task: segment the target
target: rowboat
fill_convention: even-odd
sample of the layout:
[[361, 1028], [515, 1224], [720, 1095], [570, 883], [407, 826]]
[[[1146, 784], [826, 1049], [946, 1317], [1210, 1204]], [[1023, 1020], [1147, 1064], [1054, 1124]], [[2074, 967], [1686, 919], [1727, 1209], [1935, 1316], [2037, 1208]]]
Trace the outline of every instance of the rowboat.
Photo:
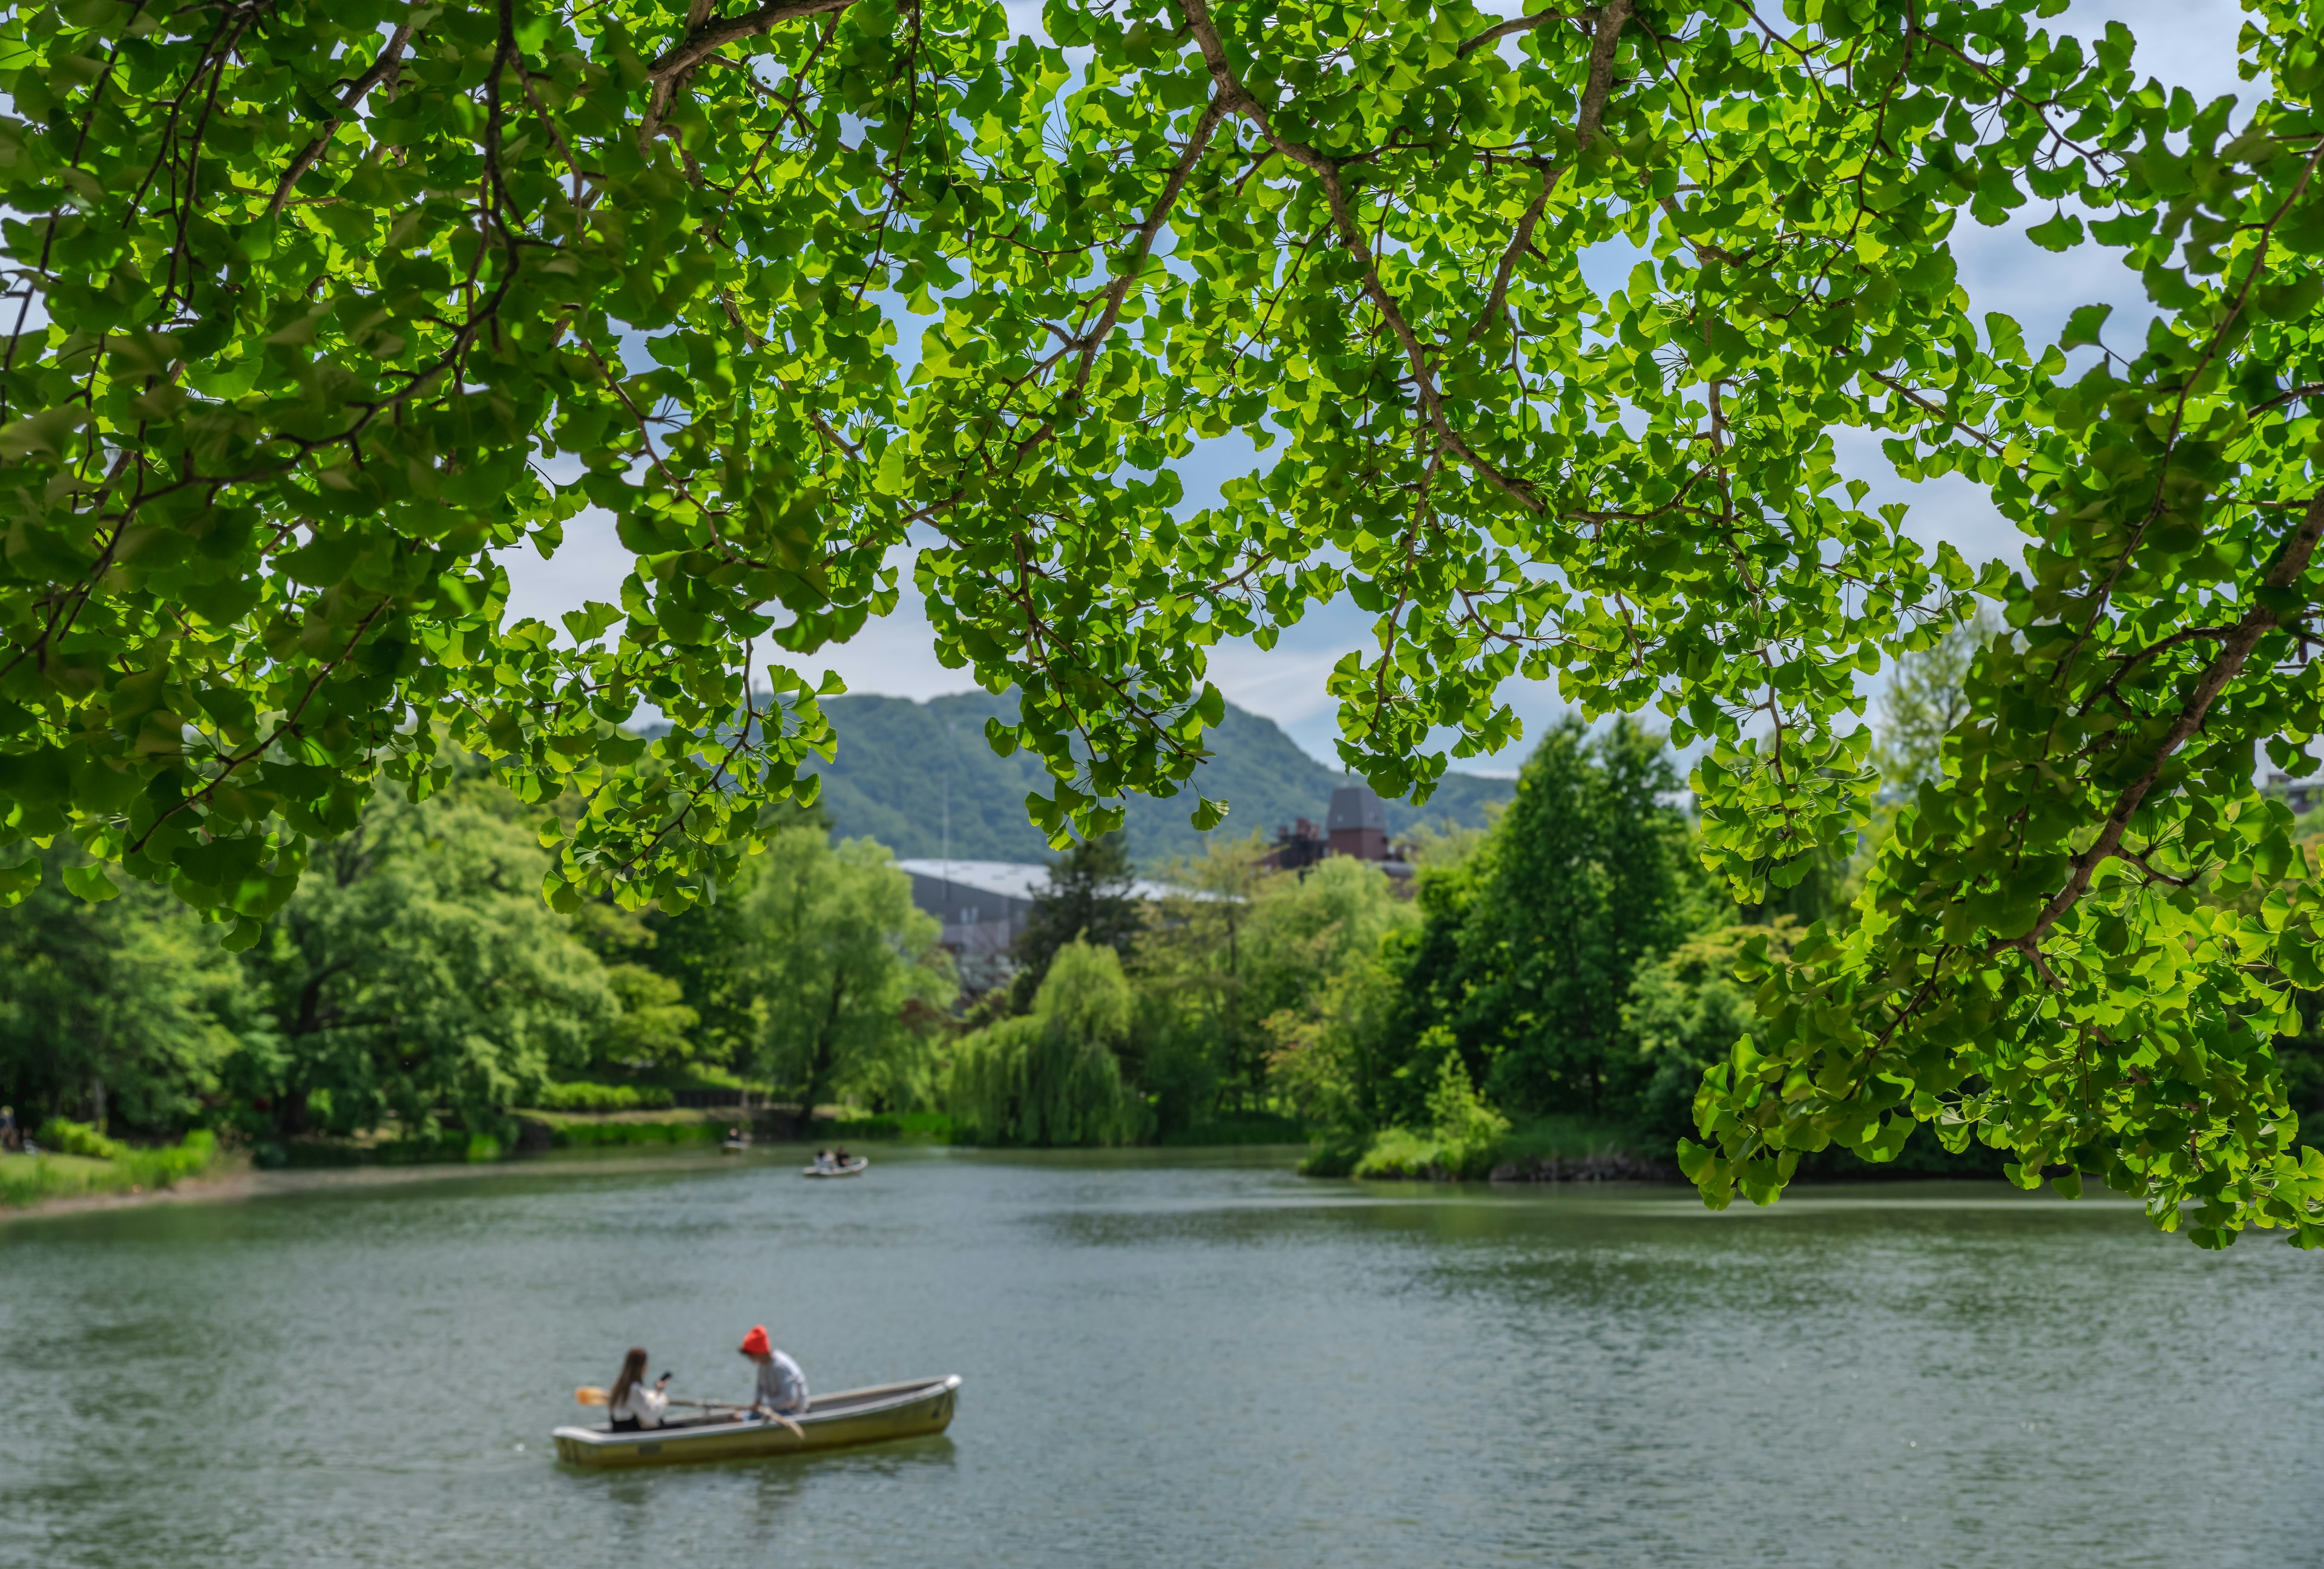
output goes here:
[[944, 1433], [953, 1417], [962, 1380], [955, 1375], [865, 1388], [813, 1398], [807, 1414], [794, 1416], [798, 1434], [780, 1422], [755, 1416], [715, 1417], [669, 1424], [657, 1429], [617, 1432], [603, 1427], [567, 1426], [552, 1432], [559, 1461], [591, 1468], [629, 1467], [788, 1455], [853, 1447]]
[[746, 1153], [752, 1146], [747, 1139], [729, 1139], [721, 1143], [722, 1153], [733, 1154]]
[[827, 1178], [860, 1176], [868, 1167], [868, 1158], [858, 1157], [835, 1168], [825, 1168], [812, 1164], [803, 1168], [801, 1175], [809, 1177]]

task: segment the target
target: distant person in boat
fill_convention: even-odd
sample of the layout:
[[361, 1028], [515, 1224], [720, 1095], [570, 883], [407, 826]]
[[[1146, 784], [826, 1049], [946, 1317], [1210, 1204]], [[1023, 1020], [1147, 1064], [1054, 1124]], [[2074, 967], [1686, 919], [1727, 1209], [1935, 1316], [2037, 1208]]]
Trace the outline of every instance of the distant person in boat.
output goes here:
[[819, 1149], [813, 1159], [816, 1170], [827, 1172], [835, 1169], [833, 1153], [828, 1149]]
[[610, 1427], [613, 1431], [634, 1431], [660, 1427], [667, 1405], [666, 1386], [671, 1376], [666, 1373], [650, 1388], [644, 1382], [649, 1360], [646, 1349], [631, 1348], [609, 1396]]
[[848, 1153], [843, 1147], [836, 1149], [835, 1153], [835, 1168], [844, 1170], [848, 1166], [851, 1158]]
[[810, 1399], [807, 1383], [798, 1365], [784, 1352], [772, 1347], [764, 1325], [753, 1325], [744, 1339], [739, 1352], [757, 1365], [756, 1385], [751, 1409], [783, 1420], [807, 1413]]

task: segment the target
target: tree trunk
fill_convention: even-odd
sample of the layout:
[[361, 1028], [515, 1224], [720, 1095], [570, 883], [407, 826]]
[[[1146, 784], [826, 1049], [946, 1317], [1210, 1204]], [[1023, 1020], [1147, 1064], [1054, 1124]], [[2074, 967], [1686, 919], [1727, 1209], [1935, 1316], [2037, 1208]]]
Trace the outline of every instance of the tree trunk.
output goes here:
[[93, 1075], [90, 1081], [89, 1096], [91, 1125], [99, 1135], [106, 1134], [107, 1124], [106, 1093], [102, 1078]]
[[825, 1020], [817, 1032], [809, 1060], [807, 1081], [801, 1098], [801, 1126], [811, 1127], [816, 1108], [828, 1087], [835, 1066], [836, 1026], [847, 983], [844, 970], [835, 970]]

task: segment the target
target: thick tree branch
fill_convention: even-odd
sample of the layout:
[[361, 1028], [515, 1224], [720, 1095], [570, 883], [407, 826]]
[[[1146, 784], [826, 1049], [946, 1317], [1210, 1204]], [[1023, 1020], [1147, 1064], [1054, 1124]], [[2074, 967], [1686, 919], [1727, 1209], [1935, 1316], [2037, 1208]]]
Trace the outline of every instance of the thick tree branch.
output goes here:
[[[1364, 291], [1400, 344], [1410, 366], [1422, 411], [1442, 442], [1474, 472], [1530, 512], [1542, 514], [1546, 506], [1524, 482], [1508, 476], [1476, 452], [1445, 416], [1429, 358], [1417, 336], [1381, 280], [1378, 258], [1365, 235], [1341, 175], [1340, 163], [1308, 144], [1290, 140], [1272, 129], [1268, 109], [1238, 79], [1204, 0], [1180, 0], [1182, 12], [1214, 82], [1220, 104], [1248, 119], [1279, 153], [1314, 175], [1324, 194], [1335, 229], [1360, 269]], [[1614, 0], [1627, 9], [1628, 0]]]
[[2314, 500], [2264, 577], [2253, 607], [2222, 640], [2221, 646], [2142, 774], [2120, 794], [2094, 844], [2072, 860], [2073, 871], [2065, 886], [2048, 902], [2032, 929], [2015, 943], [1997, 945], [2033, 955], [2043, 938], [2088, 891], [2098, 867], [2118, 853], [2132, 818], [2157, 782], [2165, 765], [2201, 727], [2212, 704], [2240, 672], [2263, 636], [2282, 624], [2283, 616], [2267, 603], [2269, 596], [2295, 586], [2307, 569], [2324, 531], [2324, 496]]
[[[1586, 152], [1600, 134], [1604, 105], [1611, 88], [1613, 65], [1620, 32], [1630, 13], [1632, 0], [1610, 0], [1596, 18], [1589, 72], [1577, 118], [1577, 152]], [[1501, 256], [1487, 303], [1467, 337], [1471, 343], [1505, 312], [1508, 291], [1518, 257], [1530, 246], [1533, 233], [1545, 211], [1547, 199], [1569, 165], [1553, 171], [1544, 167], [1540, 187]], [[1482, 39], [1545, 21], [1567, 19], [1548, 12], [1505, 24]], [[1463, 44], [1462, 53], [1472, 45]]]
[[724, 45], [766, 32], [784, 22], [841, 11], [853, 4], [855, 0], [779, 0], [735, 16], [707, 19], [690, 28], [686, 38], [650, 63], [648, 75], [659, 86], [702, 63]]
[[1587, 78], [1577, 117], [1577, 139], [1580, 149], [1587, 150], [1600, 132], [1604, 106], [1611, 90], [1613, 68], [1621, 32], [1632, 11], [1632, 0], [1609, 0], [1597, 16]]
[[1081, 365], [1074, 383], [1076, 391], [1086, 385], [1092, 373], [1095, 356], [1118, 323], [1128, 291], [1143, 271], [1155, 240], [1224, 116], [1226, 106], [1222, 96], [1214, 94], [1182, 151], [1160, 196], [1140, 226], [1121, 267], [1107, 291], [1105, 307], [1099, 320], [1082, 339], [1080, 346]]
[[1553, 11], [1544, 11], [1506, 21], [1462, 42], [1455, 52], [1462, 58], [1504, 37], [1527, 32], [1555, 23], [1582, 23], [1584, 18], [1575, 14]]
[[270, 216], [281, 213], [297, 180], [303, 177], [326, 149], [347, 113], [353, 112], [368, 94], [388, 77], [399, 63], [415, 29], [409, 23], [397, 26], [372, 67], [351, 85], [341, 99], [342, 115], [327, 121], [320, 133], [300, 150], [281, 178], [268, 208]]

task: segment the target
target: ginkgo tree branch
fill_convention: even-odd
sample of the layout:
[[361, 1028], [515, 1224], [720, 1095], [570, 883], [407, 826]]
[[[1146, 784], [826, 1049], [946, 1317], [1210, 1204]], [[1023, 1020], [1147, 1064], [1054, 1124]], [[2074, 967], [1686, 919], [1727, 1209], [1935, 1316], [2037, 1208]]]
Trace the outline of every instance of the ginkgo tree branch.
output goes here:
[[1342, 243], [1359, 264], [1365, 293], [1390, 328], [1410, 366], [1416, 397], [1438, 438], [1475, 473], [1531, 512], [1544, 512], [1545, 505], [1531, 487], [1479, 455], [1446, 416], [1430, 356], [1381, 278], [1378, 258], [1358, 219], [1337, 162], [1306, 144], [1278, 134], [1270, 125], [1268, 110], [1238, 80], [1204, 0], [1178, 0], [1225, 107], [1249, 120], [1280, 154], [1315, 176]]
[[2043, 906], [2031, 930], [2012, 946], [2031, 954], [2089, 890], [2098, 867], [2119, 852], [2123, 837], [2170, 761], [2201, 728], [2215, 702], [2242, 671], [2254, 649], [2265, 635], [2307, 615], [2307, 605], [2288, 612], [2278, 597], [2294, 591], [2307, 572], [2324, 529], [2324, 496], [2313, 501], [2260, 581], [2250, 609], [2219, 641], [2219, 647], [2150, 754], [2148, 764], [2117, 796], [2091, 845], [2072, 858], [2069, 880]]

